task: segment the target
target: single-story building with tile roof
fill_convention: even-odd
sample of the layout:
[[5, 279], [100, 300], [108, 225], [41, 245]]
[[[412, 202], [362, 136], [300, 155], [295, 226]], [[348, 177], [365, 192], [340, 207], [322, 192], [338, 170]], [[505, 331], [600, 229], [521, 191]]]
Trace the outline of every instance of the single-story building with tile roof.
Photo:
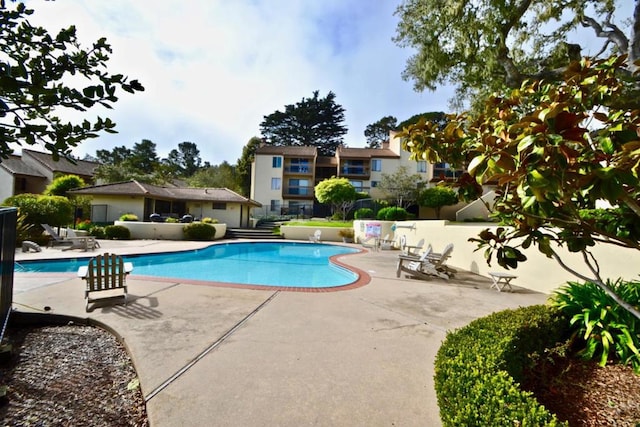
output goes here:
[[92, 222], [104, 223], [117, 221], [123, 214], [130, 213], [135, 214], [141, 221], [149, 221], [150, 215], [156, 213], [164, 217], [180, 218], [188, 213], [195, 218], [209, 217], [226, 224], [230, 228], [250, 226], [250, 210], [255, 207], [261, 207], [260, 203], [240, 195], [226, 188], [202, 188], [168, 187], [153, 185], [132, 180], [124, 182], [92, 186], [69, 191], [69, 194], [91, 196], [91, 218]]
[[56, 177], [64, 175], [76, 175], [83, 179], [87, 184], [92, 184], [95, 170], [101, 163], [76, 159], [72, 162], [62, 157], [56, 162], [51, 154], [26, 149], [22, 149], [21, 156], [11, 155], [6, 159], [1, 159], [0, 166], [0, 201], [14, 195], [25, 193], [42, 194], [45, 189]]

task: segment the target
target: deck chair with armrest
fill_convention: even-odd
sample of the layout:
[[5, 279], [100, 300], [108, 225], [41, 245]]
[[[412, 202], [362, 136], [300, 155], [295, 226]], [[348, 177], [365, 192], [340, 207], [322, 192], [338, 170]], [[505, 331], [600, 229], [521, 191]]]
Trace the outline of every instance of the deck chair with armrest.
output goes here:
[[453, 244], [448, 244], [441, 254], [434, 254], [431, 250], [431, 246], [418, 258], [412, 256], [400, 255], [399, 257], [396, 275], [400, 277], [401, 273], [405, 272], [408, 276], [424, 280], [428, 280], [434, 277], [438, 277], [447, 280], [454, 275], [455, 271], [446, 265], [446, 262], [450, 257], [453, 250]]
[[320, 243], [321, 241], [321, 230], [316, 230], [313, 235], [310, 235], [309, 237], [309, 241], [315, 243]]
[[99, 241], [98, 243], [95, 236], [78, 236], [74, 229], [67, 228], [67, 239], [71, 241], [71, 247], [63, 249], [64, 250], [78, 249], [89, 250], [94, 250], [100, 247]]
[[52, 247], [56, 245], [69, 244], [73, 244], [72, 240], [61, 236], [48, 224], [40, 224], [44, 230], [51, 238], [48, 243], [48, 247]]
[[391, 239], [389, 238], [389, 234], [388, 234], [383, 237], [385, 238], [380, 239], [379, 243], [380, 249], [385, 250], [390, 250], [394, 248], [395, 243], [395, 239]]
[[418, 255], [420, 251], [424, 246], [425, 242], [424, 238], [419, 240], [415, 245], [407, 245], [406, 240], [406, 236], [403, 235], [401, 239], [401, 249], [403, 254], [406, 255], [412, 256], [413, 255]]
[[[120, 296], [117, 291], [123, 290], [124, 303], [126, 306], [127, 300], [127, 290], [126, 277], [133, 268], [132, 263], [125, 263], [122, 257], [115, 254], [105, 253], [91, 258], [87, 266], [78, 270], [78, 275], [84, 278], [86, 282], [85, 295], [86, 311], [89, 311], [89, 304], [101, 300], [109, 299]], [[101, 292], [104, 293], [99, 297], [91, 296]], [[114, 291], [107, 294], [107, 291]]]
[[377, 251], [379, 247], [379, 240], [377, 236], [371, 235], [360, 241], [360, 243], [362, 247], [372, 249], [373, 251]]

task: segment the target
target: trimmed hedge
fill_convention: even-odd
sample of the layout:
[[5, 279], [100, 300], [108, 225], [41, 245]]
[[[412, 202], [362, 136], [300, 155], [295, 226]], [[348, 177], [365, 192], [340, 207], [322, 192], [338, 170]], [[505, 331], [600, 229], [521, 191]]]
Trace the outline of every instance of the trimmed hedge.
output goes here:
[[127, 227], [118, 225], [110, 225], [105, 227], [104, 232], [106, 238], [113, 240], [128, 240], [132, 237], [130, 231]]
[[192, 223], [183, 227], [184, 237], [188, 240], [205, 240], [213, 240], [215, 236], [216, 231], [215, 227], [209, 224], [203, 223]]
[[559, 311], [548, 306], [538, 305], [519, 309], [501, 311], [476, 320], [465, 327], [449, 333], [437, 354], [435, 364], [435, 385], [443, 426], [475, 426], [479, 427], [514, 426], [567, 426], [540, 404], [531, 393], [520, 389], [518, 383], [522, 381], [524, 369], [532, 363], [532, 355], [539, 354], [565, 340], [568, 322]]

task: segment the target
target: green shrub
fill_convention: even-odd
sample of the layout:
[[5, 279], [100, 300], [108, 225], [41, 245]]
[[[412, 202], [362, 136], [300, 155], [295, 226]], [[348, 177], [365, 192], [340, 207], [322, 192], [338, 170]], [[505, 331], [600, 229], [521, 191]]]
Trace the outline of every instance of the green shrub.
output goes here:
[[165, 223], [177, 223], [180, 221], [176, 218], [170, 217], [168, 217], [165, 219]]
[[566, 426], [551, 413], [538, 403], [531, 393], [521, 390], [517, 383], [523, 380], [523, 371], [532, 364], [535, 356], [563, 341], [566, 331], [567, 319], [556, 309], [547, 306], [539, 305], [515, 310], [505, 310], [474, 321], [465, 327], [448, 334], [437, 354], [435, 364], [435, 387], [443, 426], [511, 427], [516, 426]]
[[106, 237], [105, 228], [105, 227], [93, 225], [92, 226], [89, 230], [89, 234], [99, 239], [103, 239]]
[[[640, 373], [640, 320], [618, 304], [596, 284], [589, 282], [583, 283], [569, 282], [552, 295], [551, 303], [562, 311], [570, 320], [572, 336], [572, 344], [578, 348], [578, 355], [587, 360], [598, 359], [600, 365], [604, 366], [609, 360], [616, 360], [626, 365], [630, 364], [636, 373]], [[618, 279], [615, 283], [608, 281], [607, 285], [626, 302], [637, 308], [640, 304], [640, 282], [627, 282]]]
[[404, 208], [392, 206], [393, 207], [388, 207], [380, 209], [377, 214], [377, 219], [382, 220], [395, 221], [402, 220], [406, 220], [408, 216], [407, 212]]
[[139, 221], [139, 220], [138, 216], [132, 213], [126, 213], [120, 216], [119, 221]]
[[7, 198], [3, 203], [4, 206], [11, 206], [19, 208], [21, 213], [25, 215], [25, 219], [26, 223], [36, 225], [39, 233], [41, 229], [39, 225], [45, 223], [54, 226], [65, 226], [73, 222], [73, 205], [66, 197], [58, 196], [48, 196], [25, 193]]
[[190, 240], [213, 240], [215, 236], [216, 231], [215, 227], [209, 224], [203, 223], [192, 223], [183, 227], [183, 232], [184, 230], [185, 239]]
[[130, 239], [130, 231], [127, 227], [118, 225], [110, 225], [105, 227], [104, 231], [106, 239], [117, 240], [126, 240]]
[[375, 218], [373, 210], [369, 208], [360, 208], [355, 211], [354, 216], [355, 219], [371, 219]]
[[217, 224], [219, 221], [216, 219], [215, 219], [208, 217], [204, 217], [201, 222], [203, 223], [210, 224]]

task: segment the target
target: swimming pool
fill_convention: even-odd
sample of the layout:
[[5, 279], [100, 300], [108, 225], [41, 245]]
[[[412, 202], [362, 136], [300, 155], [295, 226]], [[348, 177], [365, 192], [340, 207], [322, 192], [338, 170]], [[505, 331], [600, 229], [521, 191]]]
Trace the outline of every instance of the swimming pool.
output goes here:
[[[189, 251], [154, 254], [122, 256], [134, 264], [134, 275], [218, 282], [251, 285], [288, 287], [323, 288], [343, 286], [353, 283], [359, 278], [358, 274], [334, 264], [328, 259], [332, 256], [360, 252], [356, 249], [337, 245], [287, 242], [246, 242], [218, 244], [201, 249]], [[16, 265], [16, 272], [37, 272], [76, 273], [79, 267], [87, 264], [87, 259], [62, 259], [58, 260], [23, 261]]]

